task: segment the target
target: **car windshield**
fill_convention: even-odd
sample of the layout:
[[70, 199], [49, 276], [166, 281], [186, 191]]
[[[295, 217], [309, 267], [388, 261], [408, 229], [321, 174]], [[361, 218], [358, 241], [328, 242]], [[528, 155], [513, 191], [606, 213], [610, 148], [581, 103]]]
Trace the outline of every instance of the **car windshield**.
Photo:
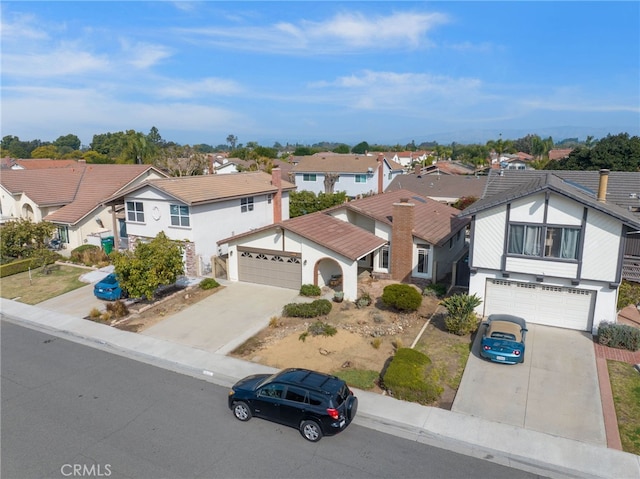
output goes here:
[[115, 284], [117, 283], [117, 279], [115, 276], [109, 275], [102, 280], [101, 283], [108, 284]]

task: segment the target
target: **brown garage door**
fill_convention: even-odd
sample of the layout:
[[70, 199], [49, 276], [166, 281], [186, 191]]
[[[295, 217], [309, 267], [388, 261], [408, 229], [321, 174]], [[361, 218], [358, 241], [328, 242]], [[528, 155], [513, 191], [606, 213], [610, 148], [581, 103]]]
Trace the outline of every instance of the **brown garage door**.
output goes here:
[[300, 255], [299, 253], [265, 250], [250, 249], [244, 248], [238, 250], [239, 258], [239, 280], [242, 281], [269, 285], [298, 290], [301, 286], [302, 277]]

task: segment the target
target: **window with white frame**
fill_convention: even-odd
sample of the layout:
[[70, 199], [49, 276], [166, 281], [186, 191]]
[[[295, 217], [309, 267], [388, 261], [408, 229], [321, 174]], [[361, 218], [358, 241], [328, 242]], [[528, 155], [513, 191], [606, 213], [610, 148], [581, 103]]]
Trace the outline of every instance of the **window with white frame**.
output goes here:
[[429, 259], [430, 245], [426, 244], [418, 244], [417, 247], [418, 262], [417, 265], [417, 272], [421, 274], [429, 274]]
[[252, 197], [248, 197], [246, 198], [242, 198], [241, 201], [241, 212], [245, 213], [243, 212], [253, 211], [254, 207], [254, 198]]
[[507, 249], [508, 254], [515, 255], [531, 256], [562, 259], [567, 260], [578, 260], [580, 237], [580, 228], [571, 227], [547, 226], [520, 224], [512, 224], [509, 228], [508, 244]]
[[144, 208], [142, 202], [130, 201], [126, 201], [127, 220], [133, 222], [144, 222]]
[[308, 182], [316, 182], [316, 174], [303, 174], [303, 181]]
[[190, 227], [190, 216], [189, 207], [185, 205], [175, 205], [171, 204], [170, 207], [170, 215], [171, 225], [173, 226]]
[[355, 177], [355, 183], [366, 183], [367, 181], [367, 175], [363, 174], [356, 174]]
[[389, 252], [390, 250], [388, 245], [385, 245], [380, 249], [378, 266], [382, 269], [388, 269], [389, 267]]

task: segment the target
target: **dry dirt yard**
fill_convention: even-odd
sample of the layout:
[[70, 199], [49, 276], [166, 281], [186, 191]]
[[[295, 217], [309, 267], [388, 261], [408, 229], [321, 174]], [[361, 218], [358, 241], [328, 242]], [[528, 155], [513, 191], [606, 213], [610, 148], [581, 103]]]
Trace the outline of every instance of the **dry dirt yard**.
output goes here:
[[[433, 405], [450, 410], [465, 365], [471, 342], [471, 336], [455, 336], [444, 331], [443, 310], [435, 296], [424, 296], [421, 307], [415, 313], [401, 313], [387, 309], [382, 304], [380, 298], [385, 286], [396, 281], [370, 280], [360, 282], [360, 292], [367, 292], [372, 299], [372, 304], [360, 309], [352, 302], [333, 303], [332, 311], [325, 317], [309, 319], [282, 317], [272, 318], [271, 324], [231, 353], [235, 357], [277, 368], [294, 367], [308, 368], [328, 373], [335, 373], [345, 369], [372, 370], [381, 374], [398, 347], [414, 347], [429, 356], [441, 372], [444, 390], [439, 401]], [[303, 341], [300, 337], [312, 323], [318, 319], [337, 328], [335, 336], [314, 336], [309, 333]], [[377, 384], [372, 391], [382, 393], [382, 389]]]

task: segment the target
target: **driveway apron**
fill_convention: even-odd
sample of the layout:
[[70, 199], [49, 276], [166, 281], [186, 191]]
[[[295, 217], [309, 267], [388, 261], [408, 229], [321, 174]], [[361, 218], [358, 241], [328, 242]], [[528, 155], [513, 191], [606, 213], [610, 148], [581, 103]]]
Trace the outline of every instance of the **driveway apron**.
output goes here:
[[583, 332], [532, 324], [528, 324], [524, 365], [508, 365], [493, 363], [480, 358], [479, 351], [481, 334], [477, 334], [452, 410], [457, 412], [553, 435], [604, 446], [606, 447], [606, 438], [592, 336]]
[[299, 293], [295, 290], [242, 282], [221, 282], [225, 287], [220, 291], [174, 315], [169, 316], [161, 322], [145, 330], [141, 334], [177, 343], [215, 353], [226, 354], [268, 325], [270, 318], [281, 315], [283, 306], [288, 303], [298, 301]]

